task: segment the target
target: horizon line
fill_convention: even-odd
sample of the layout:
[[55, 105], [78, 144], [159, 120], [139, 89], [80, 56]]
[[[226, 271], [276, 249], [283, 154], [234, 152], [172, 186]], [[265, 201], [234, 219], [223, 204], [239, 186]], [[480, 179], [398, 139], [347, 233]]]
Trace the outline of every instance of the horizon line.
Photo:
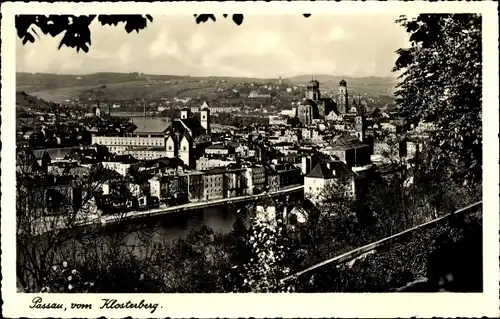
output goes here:
[[[17, 71], [16, 69], [16, 74], [20, 73], [29, 74], [59, 75], [80, 76], [84, 76], [102, 74], [135, 74], [147, 76], [164, 76], [179, 77], [202, 78], [227, 78], [240, 79], [238, 78], [247, 79], [260, 79], [265, 80], [274, 79], [278, 80], [280, 78], [280, 75], [273, 77], [262, 77], [256, 76], [252, 77], [246, 76], [237, 76], [215, 75], [207, 75], [203, 76], [189, 75], [161, 74], [157, 74], [138, 72], [137, 71], [131, 72], [102, 71], [90, 73], [61, 73], [41, 72], [37, 72]], [[291, 76], [285, 77], [281, 77], [283, 81], [284, 80], [304, 76], [326, 76], [342, 78], [351, 78], [355, 79], [366, 78], [384, 78], [397, 79], [399, 76], [376, 76], [372, 75], [364, 76], [340, 75], [336, 75], [321, 73], [320, 74], [314, 73], [309, 73], [307, 74], [299, 74]]]

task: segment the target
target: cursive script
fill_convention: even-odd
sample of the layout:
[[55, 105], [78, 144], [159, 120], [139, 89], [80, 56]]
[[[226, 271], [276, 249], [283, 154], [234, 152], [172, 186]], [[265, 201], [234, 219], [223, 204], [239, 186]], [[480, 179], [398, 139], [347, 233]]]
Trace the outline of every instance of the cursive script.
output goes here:
[[34, 297], [32, 301], [32, 305], [30, 306], [29, 307], [33, 309], [63, 309], [63, 304], [51, 303], [44, 303], [41, 297]]
[[144, 299], [142, 300], [138, 303], [131, 302], [130, 300], [126, 302], [119, 302], [115, 299], [102, 299], [103, 303], [104, 302], [100, 309], [151, 309], [151, 314], [155, 312], [159, 304], [157, 303], [146, 303]]

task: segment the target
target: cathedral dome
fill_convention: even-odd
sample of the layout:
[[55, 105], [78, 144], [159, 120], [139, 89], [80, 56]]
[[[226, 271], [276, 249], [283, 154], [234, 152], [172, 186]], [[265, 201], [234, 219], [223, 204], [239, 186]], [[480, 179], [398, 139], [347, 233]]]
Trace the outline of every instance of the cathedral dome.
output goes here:
[[347, 86], [347, 83], [343, 78], [339, 83], [340, 86]]
[[316, 80], [312, 79], [307, 86], [308, 88], [313, 89], [318, 89], [319, 87], [319, 82]]

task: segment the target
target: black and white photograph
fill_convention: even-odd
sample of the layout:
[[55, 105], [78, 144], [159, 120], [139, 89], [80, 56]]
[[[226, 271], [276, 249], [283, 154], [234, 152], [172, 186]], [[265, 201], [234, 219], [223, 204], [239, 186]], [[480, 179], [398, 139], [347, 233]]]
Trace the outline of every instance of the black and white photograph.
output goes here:
[[[314, 9], [313, 3], [303, 3], [303, 11], [264, 12], [224, 10], [224, 3], [213, 4], [213, 15], [205, 4], [198, 12], [195, 4], [172, 14], [167, 2], [149, 12], [147, 3], [140, 11], [123, 12], [111, 3], [109, 9], [65, 10], [37, 14], [12, 11], [10, 31], [16, 54], [7, 62], [2, 58], [2, 81], [12, 82], [2, 93], [2, 261], [9, 251], [11, 271], [2, 263], [2, 276], [15, 283], [14, 295], [29, 295], [22, 307], [37, 317], [85, 316], [85, 308], [107, 317], [114, 315], [165, 316], [172, 293], [178, 299], [191, 294], [253, 296], [264, 293], [283, 293], [287, 296], [342, 295], [346, 293], [381, 293], [388, 301], [417, 293], [430, 299], [462, 293], [488, 295], [487, 281], [495, 284], [498, 304], [498, 219], [498, 184], [498, 124], [483, 124], [498, 119], [498, 82], [494, 78], [486, 97], [485, 52], [489, 47], [498, 61], [497, 37], [486, 40], [486, 24], [482, 10], [433, 12], [432, 5], [412, 10], [363, 12]], [[489, 201], [497, 206], [486, 206], [486, 184], [489, 188]], [[19, 305], [5, 303], [11, 314]], [[283, 9], [297, 4], [282, 2]], [[7, 63], [12, 74], [5, 78]], [[484, 260], [497, 262], [488, 268]], [[487, 274], [493, 268], [496, 278]]]

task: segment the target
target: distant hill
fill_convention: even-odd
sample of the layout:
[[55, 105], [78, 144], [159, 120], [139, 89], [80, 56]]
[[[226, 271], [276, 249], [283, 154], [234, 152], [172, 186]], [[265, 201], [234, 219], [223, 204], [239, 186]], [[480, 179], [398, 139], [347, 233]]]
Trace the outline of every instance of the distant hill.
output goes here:
[[380, 97], [385, 96], [390, 100], [393, 100], [393, 95], [398, 79], [395, 77], [346, 77], [321, 74], [317, 75], [310, 74], [312, 75], [302, 75], [284, 79], [284, 83], [295, 85], [304, 85], [311, 81], [314, 76], [315, 80], [319, 81], [321, 89], [331, 90], [335, 90], [339, 87], [339, 82], [343, 79], [347, 82], [348, 90], [356, 94], [365, 94], [372, 97], [376, 96]]
[[301, 75], [288, 78], [284, 79], [284, 81], [293, 84], [305, 84], [309, 82], [313, 78], [321, 83], [329, 82], [326, 84], [330, 87], [331, 86], [337, 86], [340, 80], [344, 79], [348, 84], [363, 85], [394, 85], [398, 82], [396, 77], [376, 77], [372, 76], [368, 77], [347, 77], [328, 75], [323, 74], [317, 75], [310, 74], [312, 75]]
[[53, 105], [53, 103], [50, 103], [44, 100], [34, 96], [32, 96], [23, 91], [17, 91], [16, 94], [16, 108], [25, 110], [23, 109], [38, 107], [36, 108], [46, 109], [50, 109]]
[[187, 77], [164, 75], [146, 75], [138, 73], [97, 73], [82, 75], [53, 74], [45, 73], [26, 73], [18, 72], [16, 75], [16, 80], [17, 90], [23, 90], [28, 92], [32, 92], [50, 90], [70, 87], [93, 86], [97, 86], [103, 84], [119, 83], [137, 81], [159, 80], [166, 81], [176, 79], [189, 78]]
[[[200, 95], [211, 96], [217, 86], [216, 81], [225, 81], [230, 84], [245, 82], [270, 83], [277, 83], [278, 79], [265, 79], [241, 77], [199, 77], [164, 75], [154, 75], [138, 73], [96, 73], [84, 75], [70, 75], [35, 73], [17, 73], [16, 78], [17, 91], [23, 91], [48, 101], [62, 102], [74, 98], [86, 100], [93, 99], [127, 100], [145, 98], [155, 98], [179, 96], [186, 97], [196, 97]], [[359, 93], [370, 92], [383, 95], [391, 95], [397, 82], [396, 78], [382, 77], [345, 77], [350, 89]], [[337, 87], [339, 81], [344, 77], [327, 75], [314, 75], [324, 89], [333, 89]], [[284, 79], [284, 83], [296, 85], [306, 84], [312, 79], [313, 75], [302, 75]]]

